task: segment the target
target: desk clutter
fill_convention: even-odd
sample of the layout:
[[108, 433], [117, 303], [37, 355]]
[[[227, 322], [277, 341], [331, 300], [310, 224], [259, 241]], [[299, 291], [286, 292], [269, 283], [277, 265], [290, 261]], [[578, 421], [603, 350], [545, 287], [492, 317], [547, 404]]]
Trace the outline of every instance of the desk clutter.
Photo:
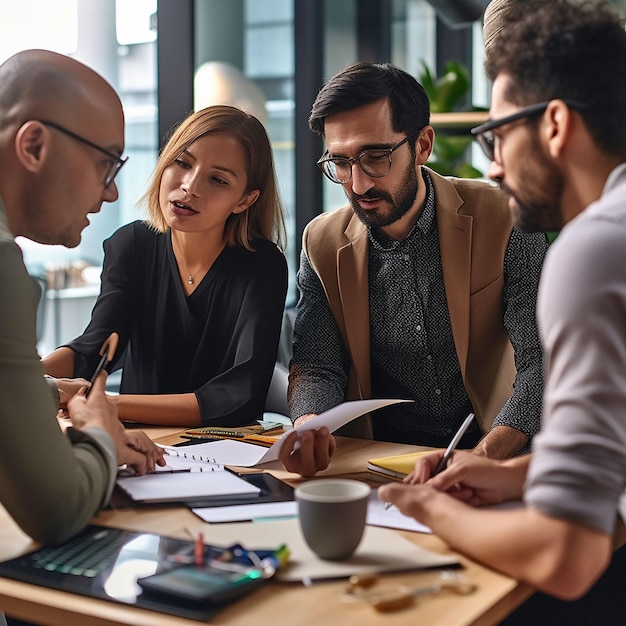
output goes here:
[[[256, 524], [245, 523], [212, 526], [206, 534], [211, 543], [206, 545], [202, 534], [194, 540], [184, 540], [161, 535], [93, 525], [60, 546], [43, 548], [0, 564], [0, 576], [58, 590], [129, 605], [200, 621], [208, 620], [224, 607], [272, 580], [303, 583], [344, 578], [348, 580], [373, 580], [383, 573], [461, 567], [457, 558], [426, 551], [388, 529], [367, 527], [361, 544], [352, 556], [342, 561], [329, 561], [318, 558], [306, 545], [296, 519]], [[379, 596], [389, 605], [392, 600], [407, 607], [419, 590], [396, 589], [393, 598], [383, 586]], [[380, 600], [378, 610], [391, 610], [391, 606], [385, 609]]]
[[475, 584], [469, 582], [458, 572], [450, 570], [445, 570], [440, 573], [439, 581], [433, 584], [414, 588], [403, 585], [378, 585], [379, 578], [376, 574], [358, 575], [350, 576], [348, 583], [341, 597], [345, 602], [364, 602], [369, 604], [379, 612], [388, 612], [411, 607], [417, 597], [439, 593], [448, 590], [460, 595], [466, 595], [474, 592], [477, 588]]
[[276, 435], [283, 435], [284, 425], [282, 422], [276, 422], [259, 420], [256, 424], [245, 426], [231, 428], [223, 427], [200, 427], [185, 430], [181, 435], [182, 438], [192, 440], [197, 443], [203, 441], [213, 441], [221, 439], [234, 439], [267, 447], [271, 447], [276, 441]]
[[44, 548], [0, 564], [0, 576], [80, 595], [132, 605], [190, 619], [205, 621], [227, 604], [250, 593], [273, 577], [287, 561], [288, 552], [282, 541], [273, 548], [251, 551], [244, 548], [241, 544], [205, 545], [200, 537], [196, 540], [183, 540], [151, 533], [143, 533], [94, 525], [90, 525], [82, 532], [61, 546]]
[[[252, 500], [262, 491], [243, 474], [236, 474], [226, 467], [257, 468], [269, 462], [277, 460], [284, 441], [291, 431], [285, 432], [268, 447], [244, 440], [251, 437], [267, 437], [261, 433], [275, 431], [275, 424], [262, 423], [240, 429], [218, 429], [222, 434], [217, 437], [213, 428], [188, 429], [184, 432], [191, 437], [183, 446], [164, 446], [166, 454], [166, 468], [158, 468], [154, 473], [143, 476], [120, 475], [116, 485], [128, 494], [133, 501], [147, 503], [189, 501], [202, 498], [206, 500]], [[324, 424], [332, 432], [363, 414], [404, 400], [375, 399], [346, 402], [325, 412], [293, 429], [297, 432], [315, 429]]]
[[316, 556], [307, 545], [300, 530], [298, 519], [285, 519], [253, 523], [235, 523], [224, 525], [213, 525], [210, 529], [210, 540], [219, 545], [225, 545], [233, 542], [235, 537], [238, 541], [247, 546], [272, 545], [283, 542], [289, 547], [289, 562], [276, 573], [275, 579], [284, 582], [297, 582], [306, 584], [317, 580], [346, 579], [355, 574], [413, 571], [441, 568], [459, 568], [460, 563], [457, 557], [433, 552], [422, 548], [390, 529], [379, 527], [366, 526], [361, 542], [352, 556], [340, 561], [325, 560]]
[[[187, 507], [201, 520], [214, 522], [200, 536], [190, 540], [156, 534], [92, 525], [60, 547], [46, 548], [0, 563], [0, 576], [45, 587], [205, 622], [229, 604], [273, 581], [309, 585], [314, 581], [364, 579], [390, 573], [461, 567], [458, 557], [425, 550], [393, 529], [429, 532], [427, 528], [408, 526], [406, 521], [416, 523], [393, 509], [387, 511], [372, 492], [367, 505], [367, 519], [361, 542], [353, 554], [338, 561], [320, 557], [309, 548], [303, 535], [293, 488], [258, 466], [276, 458], [282, 439], [269, 448], [246, 442], [247, 432], [210, 441], [192, 437], [184, 445], [167, 447], [167, 466], [145, 476], [131, 476], [121, 468], [116, 490], [127, 498], [123, 506], [159, 506], [171, 502]], [[429, 591], [421, 589], [395, 588], [388, 590], [382, 583], [378, 589], [352, 593], [352, 599], [367, 602], [379, 612], [410, 606], [416, 596]], [[374, 407], [368, 400], [346, 405], [326, 415], [331, 429]], [[431, 593], [450, 588], [447, 584], [429, 588]]]

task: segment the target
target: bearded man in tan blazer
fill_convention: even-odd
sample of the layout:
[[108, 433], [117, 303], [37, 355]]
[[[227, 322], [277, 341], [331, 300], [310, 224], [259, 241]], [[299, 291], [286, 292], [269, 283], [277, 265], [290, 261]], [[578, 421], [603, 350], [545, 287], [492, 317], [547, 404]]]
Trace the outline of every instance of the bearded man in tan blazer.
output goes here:
[[[548, 241], [543, 234], [524, 234], [514, 229], [504, 193], [489, 182], [442, 177], [426, 166], [435, 140], [425, 90], [411, 75], [388, 64], [360, 63], [340, 71], [319, 91], [308, 123], [313, 131], [325, 137], [327, 150], [317, 163], [329, 180], [342, 185], [350, 205], [315, 218], [305, 229], [298, 283], [300, 292], [294, 334], [294, 351], [290, 369], [289, 402], [296, 425], [346, 400], [373, 398], [405, 398], [414, 402], [381, 409], [346, 426], [341, 434], [444, 448], [470, 411], [477, 416], [460, 445], [492, 458], [505, 458], [526, 451], [539, 426], [543, 386], [541, 351], [535, 321], [536, 290]], [[309, 476], [328, 466], [336, 443], [324, 427], [290, 439], [282, 449], [281, 460], [287, 469]]]

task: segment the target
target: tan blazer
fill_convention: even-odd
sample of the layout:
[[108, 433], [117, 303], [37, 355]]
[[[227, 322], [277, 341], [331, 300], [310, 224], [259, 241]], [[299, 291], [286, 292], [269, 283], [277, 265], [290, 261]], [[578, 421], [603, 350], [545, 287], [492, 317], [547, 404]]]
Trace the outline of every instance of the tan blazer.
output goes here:
[[[503, 321], [504, 312], [502, 299], [504, 256], [512, 228], [512, 221], [505, 196], [497, 187], [486, 182], [443, 177], [429, 170], [435, 189], [435, 205], [446, 294], [453, 335], [463, 380], [482, 431], [487, 433], [497, 414], [512, 393], [515, 370], [513, 351]], [[366, 228], [349, 206], [318, 216], [307, 225], [303, 237], [303, 248], [320, 279], [351, 359], [351, 365], [346, 400], [371, 398], [368, 256], [369, 241]], [[371, 419], [367, 416], [347, 425], [339, 434], [368, 438], [372, 437]]]

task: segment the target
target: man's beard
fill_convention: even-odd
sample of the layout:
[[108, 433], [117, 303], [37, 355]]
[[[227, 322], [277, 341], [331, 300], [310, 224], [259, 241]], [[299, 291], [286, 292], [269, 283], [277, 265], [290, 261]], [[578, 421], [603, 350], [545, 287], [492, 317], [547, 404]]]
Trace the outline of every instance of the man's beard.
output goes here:
[[[394, 197], [389, 193], [372, 189], [360, 196], [348, 195], [353, 210], [357, 216], [366, 226], [379, 228], [391, 225], [401, 219], [412, 207], [416, 199], [419, 185], [415, 165], [411, 162], [400, 185], [398, 195]], [[361, 208], [358, 202], [359, 199], [375, 199], [373, 198], [385, 200], [389, 203], [389, 208], [366, 210]]]
[[515, 226], [524, 233], [536, 232], [557, 231], [564, 227], [562, 213], [560, 208], [564, 189], [564, 176], [541, 151], [537, 144], [534, 158], [531, 165], [521, 170], [523, 175], [518, 178], [528, 181], [524, 189], [518, 193], [514, 193], [505, 183], [501, 183], [501, 188], [509, 197], [513, 198], [515, 205], [512, 211]]

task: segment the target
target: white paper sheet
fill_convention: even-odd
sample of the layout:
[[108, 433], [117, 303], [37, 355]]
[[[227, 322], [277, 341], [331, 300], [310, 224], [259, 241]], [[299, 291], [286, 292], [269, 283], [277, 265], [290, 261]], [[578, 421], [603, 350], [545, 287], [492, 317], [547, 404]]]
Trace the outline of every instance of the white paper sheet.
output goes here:
[[235, 505], [223, 507], [211, 507], [195, 508], [191, 510], [207, 523], [220, 523], [231, 522], [250, 521], [273, 518], [281, 518], [297, 516], [298, 512], [297, 503], [294, 501], [284, 501], [247, 505]]
[[[432, 534], [432, 530], [427, 526], [419, 522], [415, 519], [404, 515], [395, 506], [391, 506], [389, 509], [385, 510], [385, 503], [379, 500], [375, 491], [372, 491], [369, 502], [366, 523], [367, 525], [384, 527], [430, 534]], [[518, 508], [524, 505], [521, 501], [511, 501], [498, 504], [485, 506], [484, 509], [489, 510], [505, 510]]]
[[[221, 507], [205, 507], [192, 509], [193, 512], [206, 522], [211, 523], [250, 521], [274, 518], [293, 517], [298, 515], [297, 502], [293, 501], [239, 505], [232, 505]], [[378, 501], [375, 489], [370, 496], [366, 524], [373, 526], [378, 526], [424, 533], [432, 533], [430, 529], [413, 518], [405, 516], [395, 507], [384, 510], [384, 502]]]
[[411, 531], [430, 534], [432, 532], [430, 528], [422, 524], [415, 519], [402, 514], [395, 506], [391, 506], [389, 509], [385, 510], [385, 503], [379, 500], [375, 491], [373, 490], [370, 497], [366, 522], [367, 525], [384, 527]]

